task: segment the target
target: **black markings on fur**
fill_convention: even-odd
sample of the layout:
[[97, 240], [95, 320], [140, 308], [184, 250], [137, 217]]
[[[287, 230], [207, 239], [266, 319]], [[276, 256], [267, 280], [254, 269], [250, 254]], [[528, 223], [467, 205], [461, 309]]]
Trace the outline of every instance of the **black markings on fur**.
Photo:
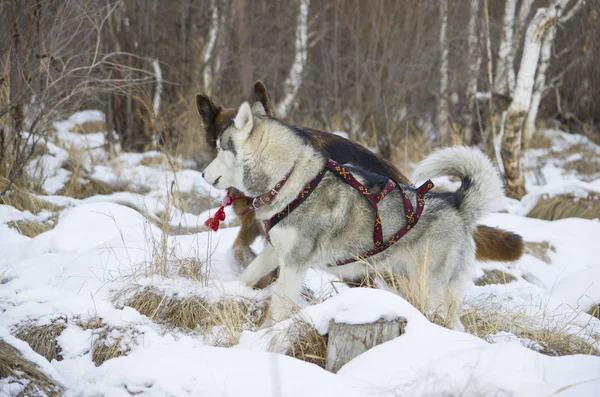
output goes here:
[[448, 204], [458, 210], [460, 207], [468, 190], [472, 187], [472, 182], [468, 177], [462, 180], [460, 188], [455, 192], [433, 193], [433, 192], [428, 194], [432, 197], [444, 200]]
[[233, 140], [233, 139], [230, 134], [227, 136], [222, 136], [222, 138], [220, 142], [221, 146], [221, 149], [227, 151], [231, 151], [234, 155], [238, 155], [237, 154]]

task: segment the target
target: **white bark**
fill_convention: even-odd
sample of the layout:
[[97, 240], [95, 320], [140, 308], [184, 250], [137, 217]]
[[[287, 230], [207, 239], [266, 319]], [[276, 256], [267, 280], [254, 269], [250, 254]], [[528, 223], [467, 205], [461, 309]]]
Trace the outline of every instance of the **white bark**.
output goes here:
[[438, 102], [437, 123], [438, 135], [442, 142], [446, 142], [448, 138], [448, 117], [449, 109], [447, 93], [448, 89], [448, 57], [447, 28], [448, 4], [447, 0], [440, 0], [440, 21], [441, 25], [440, 30], [440, 43], [441, 57], [439, 74], [440, 72], [440, 88]]
[[520, 111], [526, 112], [531, 102], [535, 74], [538, 64], [542, 39], [544, 34], [544, 29], [553, 17], [553, 13], [547, 8], [539, 8], [530, 23], [527, 29], [525, 39], [524, 48], [512, 102], [509, 108], [509, 112]]
[[156, 58], [152, 62], [156, 80], [156, 87], [154, 95], [153, 104], [153, 108], [154, 118], [157, 118], [159, 114], [160, 108], [162, 91], [163, 87], [162, 85], [163, 81], [162, 77], [162, 73], [159, 62]]
[[524, 127], [524, 142], [528, 142], [534, 133], [535, 131], [535, 122], [539, 108], [540, 103], [544, 92], [546, 79], [546, 74], [550, 61], [552, 49], [552, 45], [554, 41], [556, 31], [556, 27], [552, 25], [545, 34], [542, 44], [539, 63], [535, 81], [534, 89]]
[[506, 0], [503, 22], [503, 35], [499, 46], [498, 55], [498, 60], [494, 84], [494, 88], [496, 92], [507, 95], [511, 93], [515, 83], [514, 60], [513, 40], [514, 26], [516, 7], [517, 0]]
[[[535, 132], [535, 122], [539, 108], [540, 103], [546, 86], [546, 73], [550, 63], [552, 52], [552, 48], [556, 33], [556, 20], [548, 29], [545, 34], [541, 45], [540, 56], [538, 68], [536, 75], [534, 89], [526, 119], [523, 132], [523, 142], [527, 143], [531, 138]], [[553, 12], [549, 10], [552, 15], [563, 24], [574, 16], [583, 3], [583, 0], [577, 1], [569, 11], [568, 13], [563, 16], [564, 8], [568, 2], [567, 0]]]
[[217, 37], [217, 33], [219, 29], [219, 14], [216, 0], [211, 0], [211, 22], [208, 36], [208, 40], [204, 48], [202, 60], [203, 70], [203, 90], [209, 97], [211, 94], [212, 72], [212, 68], [210, 64], [211, 57], [214, 49]]
[[513, 46], [515, 53], [518, 49], [522, 41], [523, 37], [524, 31], [527, 25], [527, 19], [531, 11], [534, 0], [523, 0], [520, 7], [515, 26], [514, 30], [513, 41]]
[[468, 43], [469, 65], [469, 73], [466, 96], [468, 101], [468, 109], [466, 117], [466, 124], [464, 138], [465, 144], [469, 145], [472, 141], [473, 133], [474, 116], [478, 77], [481, 61], [481, 56], [478, 47], [477, 22], [479, 15], [479, 0], [470, 0], [470, 15], [468, 29]]
[[288, 75], [284, 83], [284, 95], [283, 99], [277, 106], [277, 111], [279, 116], [285, 118], [291, 109], [299, 89], [302, 83], [302, 77], [307, 57], [307, 49], [308, 13], [310, 0], [300, 0], [300, 4], [297, 21], [295, 45], [295, 58]]

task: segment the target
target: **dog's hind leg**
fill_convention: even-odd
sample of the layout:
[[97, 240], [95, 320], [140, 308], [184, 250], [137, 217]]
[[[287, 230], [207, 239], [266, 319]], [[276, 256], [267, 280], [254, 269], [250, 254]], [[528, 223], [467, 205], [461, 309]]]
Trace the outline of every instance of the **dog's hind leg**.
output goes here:
[[293, 309], [298, 304], [297, 300], [300, 294], [307, 269], [306, 267], [299, 267], [293, 265], [289, 266], [283, 265], [280, 269], [279, 277], [276, 283], [269, 310], [267, 314], [267, 319], [263, 326], [268, 327], [284, 319]]
[[276, 268], [279, 264], [275, 249], [271, 244], [267, 244], [264, 249], [246, 268], [239, 278], [239, 280], [249, 286], [253, 286], [263, 277]]

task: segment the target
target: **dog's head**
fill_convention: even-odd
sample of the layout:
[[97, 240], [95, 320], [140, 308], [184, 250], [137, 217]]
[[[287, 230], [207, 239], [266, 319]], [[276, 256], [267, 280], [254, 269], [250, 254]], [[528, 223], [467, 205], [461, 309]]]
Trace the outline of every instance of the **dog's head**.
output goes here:
[[[210, 98], [203, 94], [196, 94], [196, 101], [197, 109], [202, 121], [202, 125], [205, 131], [205, 140], [209, 147], [216, 148], [216, 144], [217, 140], [231, 123], [237, 112], [235, 108], [225, 108], [221, 106], [216, 106]], [[261, 103], [265, 113], [271, 117], [273, 114], [266, 87], [259, 79], [253, 84], [252, 99], [251, 103]]]
[[218, 189], [235, 188], [249, 195], [257, 195], [256, 191], [264, 189], [261, 183], [248, 183], [248, 177], [252, 170], [249, 166], [251, 157], [255, 154], [255, 147], [249, 141], [256, 124], [257, 116], [267, 116], [261, 102], [256, 102], [252, 107], [245, 101], [226, 127], [222, 127], [222, 131], [216, 139], [215, 143], [217, 154], [214, 160], [207, 166], [202, 175], [207, 182]]

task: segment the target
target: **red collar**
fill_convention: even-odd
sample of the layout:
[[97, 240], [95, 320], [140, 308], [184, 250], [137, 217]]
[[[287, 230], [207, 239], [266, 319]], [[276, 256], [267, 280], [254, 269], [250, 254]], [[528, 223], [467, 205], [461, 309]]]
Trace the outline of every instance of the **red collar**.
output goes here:
[[[269, 205], [286, 183], [288, 180], [295, 167], [295, 164], [278, 183], [268, 192], [253, 199], [252, 203], [247, 206], [240, 212], [239, 216], [244, 216], [250, 212]], [[217, 231], [219, 226], [220, 222], [225, 220], [225, 214], [224, 209], [235, 201], [246, 197], [243, 196], [232, 198], [228, 191], [222, 202], [222, 204], [216, 212], [214, 216], [205, 221], [205, 225], [214, 231]]]
[[295, 167], [294, 164], [289, 171], [285, 175], [270, 191], [259, 196], [253, 199], [252, 203], [247, 206], [240, 212], [240, 216], [243, 216], [251, 212], [270, 205], [273, 200], [286, 183], [287, 182]]

